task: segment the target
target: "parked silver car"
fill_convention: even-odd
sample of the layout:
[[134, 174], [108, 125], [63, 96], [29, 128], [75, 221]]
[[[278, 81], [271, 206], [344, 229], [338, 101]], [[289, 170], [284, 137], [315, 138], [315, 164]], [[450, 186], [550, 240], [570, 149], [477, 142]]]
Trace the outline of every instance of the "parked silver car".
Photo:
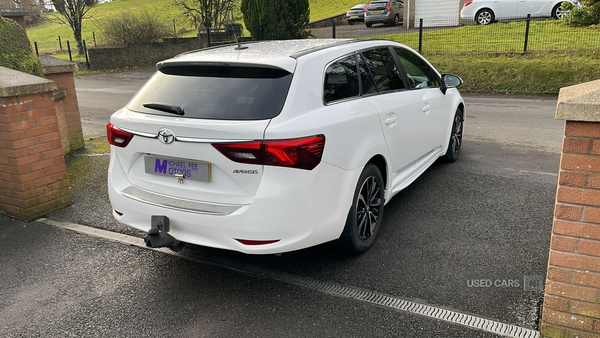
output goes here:
[[364, 17], [365, 9], [366, 8], [368, 4], [364, 3], [366, 4], [360, 4], [356, 5], [347, 11], [346, 16], [347, 21], [349, 25], [353, 25], [357, 22], [362, 22], [364, 21]]
[[402, 1], [388, 0], [390, 1], [373, 1], [367, 6], [364, 18], [365, 26], [370, 27], [374, 24], [378, 23], [399, 25], [403, 17], [403, 10], [404, 6]]

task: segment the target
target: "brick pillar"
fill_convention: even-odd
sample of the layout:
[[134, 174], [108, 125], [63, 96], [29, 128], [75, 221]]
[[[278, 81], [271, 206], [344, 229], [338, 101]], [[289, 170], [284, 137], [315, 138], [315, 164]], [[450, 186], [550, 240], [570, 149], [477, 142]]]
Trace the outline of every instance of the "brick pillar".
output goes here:
[[59, 120], [59, 126], [65, 154], [73, 150], [79, 149], [85, 147], [84, 142], [79, 108], [73, 74], [78, 69], [75, 63], [62, 60], [52, 57], [40, 54], [39, 58], [46, 78], [55, 82], [59, 91], [64, 91], [64, 95], [57, 96], [57, 116]]
[[556, 119], [566, 119], [552, 233], [541, 328], [541, 333], [549, 337], [600, 337], [600, 80], [561, 89], [557, 106]]
[[57, 85], [52, 81], [5, 68], [0, 66], [0, 210], [17, 217], [29, 220], [34, 219], [51, 211], [68, 205], [71, 201], [64, 155], [56, 113], [54, 92]]

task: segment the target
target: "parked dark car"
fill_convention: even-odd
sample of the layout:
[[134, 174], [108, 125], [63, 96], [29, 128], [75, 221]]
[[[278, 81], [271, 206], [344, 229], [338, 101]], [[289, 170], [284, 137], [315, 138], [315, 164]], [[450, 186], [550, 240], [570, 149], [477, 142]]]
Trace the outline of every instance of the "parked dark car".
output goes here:
[[391, 0], [387, 1], [385, 0], [383, 1], [374, 1], [368, 4], [365, 12], [364, 21], [366, 26], [370, 27], [374, 24], [379, 23], [388, 24], [399, 25], [403, 17], [403, 10], [404, 6], [402, 1]]
[[358, 4], [347, 11], [346, 15], [346, 19], [347, 19], [349, 25], [353, 25], [357, 22], [361, 22], [361, 24], [364, 20], [364, 16], [365, 10], [368, 4]]

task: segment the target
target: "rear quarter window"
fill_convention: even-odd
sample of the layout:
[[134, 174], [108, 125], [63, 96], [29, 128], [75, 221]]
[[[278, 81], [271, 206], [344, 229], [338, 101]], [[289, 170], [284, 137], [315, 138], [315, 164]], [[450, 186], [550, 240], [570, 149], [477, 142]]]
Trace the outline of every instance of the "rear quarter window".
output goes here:
[[359, 96], [359, 86], [356, 63], [356, 59], [355, 55], [351, 55], [333, 63], [327, 67], [325, 74], [324, 85], [324, 101], [326, 103], [335, 101]]
[[263, 68], [215, 66], [174, 66], [163, 68], [157, 72], [127, 106], [130, 110], [149, 114], [164, 115], [171, 114], [145, 107], [144, 104], [157, 103], [181, 107], [184, 112], [183, 118], [234, 120], [257, 120], [273, 118], [281, 112], [292, 80], [292, 74], [284, 70]]

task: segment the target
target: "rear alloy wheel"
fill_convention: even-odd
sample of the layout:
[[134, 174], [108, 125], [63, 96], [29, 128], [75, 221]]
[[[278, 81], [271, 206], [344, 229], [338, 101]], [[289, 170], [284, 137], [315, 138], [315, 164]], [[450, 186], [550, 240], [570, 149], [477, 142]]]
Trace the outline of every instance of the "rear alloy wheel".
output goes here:
[[493, 22], [494, 20], [494, 15], [492, 11], [488, 9], [483, 9], [479, 11], [478, 11], [475, 17], [475, 20], [478, 25], [487, 25]]
[[352, 206], [349, 212], [344, 230], [340, 239], [344, 247], [350, 251], [356, 253], [361, 253], [365, 252], [372, 246], [378, 232], [383, 214], [384, 206], [384, 188], [382, 175], [378, 168], [372, 164], [367, 164], [361, 174], [354, 194]]
[[397, 15], [395, 15], [394, 21], [394, 25], [397, 26], [399, 25], [399, 16]]
[[455, 162], [458, 158], [460, 151], [462, 143], [463, 125], [463, 115], [462, 110], [458, 109], [455, 115], [453, 122], [452, 129], [448, 146], [444, 159], [448, 162], [451, 163]]
[[552, 13], [552, 17], [558, 20], [563, 18], [571, 11], [566, 10], [563, 6], [562, 3], [559, 3], [553, 8]]
[[369, 23], [364, 24], [367, 26], [365, 27], [372, 27], [372, 25], [373, 24]]

